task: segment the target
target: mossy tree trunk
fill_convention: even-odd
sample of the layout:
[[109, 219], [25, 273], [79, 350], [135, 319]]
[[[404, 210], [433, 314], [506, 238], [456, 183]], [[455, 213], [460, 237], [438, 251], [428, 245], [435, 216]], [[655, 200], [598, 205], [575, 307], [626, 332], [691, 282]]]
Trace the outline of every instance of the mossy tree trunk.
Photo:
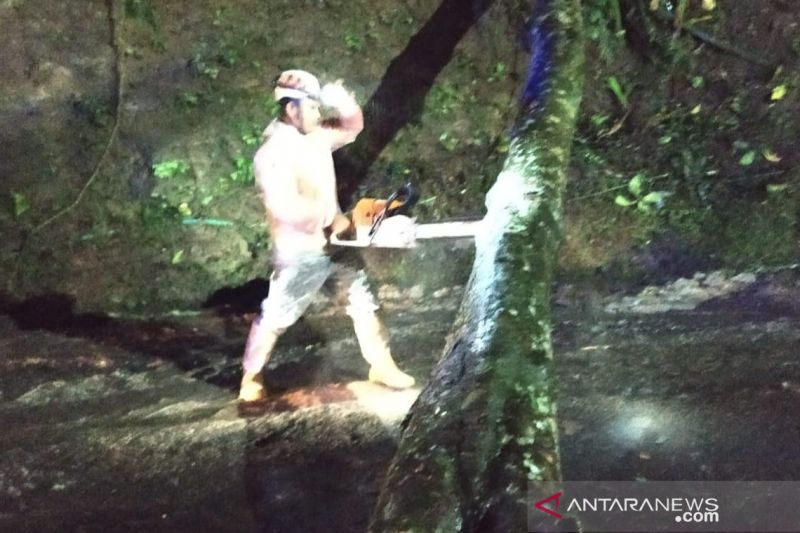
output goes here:
[[560, 470], [555, 412], [555, 377], [552, 353], [549, 297], [561, 229], [563, 191], [574, 125], [582, 90], [584, 52], [579, 0], [538, 0], [531, 26], [532, 56], [519, 119], [505, 165], [486, 198], [487, 213], [480, 234], [476, 236], [476, 258], [462, 305], [443, 357], [407, 419], [399, 450], [391, 465], [370, 528], [375, 531], [527, 531], [528, 481], [560, 479]]

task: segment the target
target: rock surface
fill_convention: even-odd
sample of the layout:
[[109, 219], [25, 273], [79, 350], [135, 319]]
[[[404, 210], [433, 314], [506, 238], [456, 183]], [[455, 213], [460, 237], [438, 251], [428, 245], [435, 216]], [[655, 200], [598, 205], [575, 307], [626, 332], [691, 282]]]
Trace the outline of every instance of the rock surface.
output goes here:
[[[209, 311], [190, 316], [137, 319], [108, 318], [93, 325], [79, 316], [56, 324], [24, 322], [19, 315], [0, 315], [0, 531], [365, 531], [385, 469], [394, 452], [402, 419], [418, 391], [394, 392], [369, 384], [346, 316], [341, 309], [318, 305], [282, 339], [266, 377], [271, 399], [260, 411], [239, 411], [235, 399], [240, 354], [251, 315]], [[800, 274], [788, 272], [766, 276], [687, 309], [642, 314], [635, 307], [608, 312], [607, 305], [627, 297], [602, 293], [591, 287], [559, 287], [554, 300], [556, 360], [560, 379], [559, 416], [563, 470], [566, 479], [736, 480], [800, 478], [800, 461], [797, 456], [800, 377], [797, 355], [800, 344]], [[463, 288], [454, 286], [416, 298], [417, 289], [386, 286], [384, 305], [399, 363], [423, 383], [439, 355]], [[710, 274], [701, 281], [716, 288], [731, 281], [709, 282]]]

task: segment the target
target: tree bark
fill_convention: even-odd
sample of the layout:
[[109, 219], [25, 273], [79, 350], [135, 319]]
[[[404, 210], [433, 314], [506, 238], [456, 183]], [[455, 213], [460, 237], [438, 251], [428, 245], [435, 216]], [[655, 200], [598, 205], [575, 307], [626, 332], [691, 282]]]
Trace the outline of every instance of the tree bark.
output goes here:
[[378, 87], [364, 107], [365, 128], [355, 143], [335, 153], [336, 171], [340, 205], [350, 205], [358, 186], [377, 157], [392, 140], [400, 129], [419, 115], [423, 111], [425, 99], [436, 78], [452, 57], [454, 50], [463, 37], [493, 4], [494, 0], [443, 0], [428, 21], [411, 39], [403, 51], [392, 60]]
[[561, 479], [555, 413], [555, 376], [551, 344], [550, 289], [561, 232], [563, 191], [573, 131], [583, 84], [583, 39], [579, 0], [538, 0], [530, 31], [533, 52], [517, 123], [506, 163], [486, 198], [487, 213], [476, 241], [476, 257], [462, 304], [442, 358], [407, 419], [399, 449], [391, 465], [372, 520], [372, 531], [527, 531], [528, 482]]

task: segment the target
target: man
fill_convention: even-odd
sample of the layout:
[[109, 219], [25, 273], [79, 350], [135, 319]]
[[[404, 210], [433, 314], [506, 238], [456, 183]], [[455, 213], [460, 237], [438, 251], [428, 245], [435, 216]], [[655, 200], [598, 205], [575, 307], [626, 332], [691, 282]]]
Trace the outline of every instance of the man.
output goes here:
[[[262, 400], [265, 394], [261, 372], [281, 334], [299, 319], [323, 284], [331, 278], [347, 296], [346, 312], [351, 317], [363, 357], [370, 364], [369, 379], [399, 389], [414, 386], [414, 378], [399, 370], [390, 353], [387, 330], [376, 315], [377, 305], [369, 289], [364, 271], [332, 261], [325, 251], [328, 235], [350, 231], [351, 223], [338, 206], [332, 152], [354, 140], [363, 128], [363, 114], [354, 98], [339, 83], [327, 85], [321, 89], [318, 80], [310, 73], [300, 70], [291, 70], [281, 73], [273, 93], [281, 108], [280, 116], [266, 128], [264, 142], [254, 157], [254, 174], [265, 206], [272, 239], [274, 268], [268, 296], [262, 303], [262, 311], [251, 327], [243, 359], [243, 373], [239, 399], [246, 402]], [[335, 118], [322, 122], [320, 104], [333, 112]]]

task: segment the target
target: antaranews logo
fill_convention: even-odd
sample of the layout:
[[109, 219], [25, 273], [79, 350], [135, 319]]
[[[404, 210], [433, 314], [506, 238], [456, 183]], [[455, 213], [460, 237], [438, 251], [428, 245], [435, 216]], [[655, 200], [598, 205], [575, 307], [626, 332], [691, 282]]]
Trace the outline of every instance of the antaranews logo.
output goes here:
[[675, 522], [698, 523], [715, 523], [720, 521], [718, 498], [710, 497], [692, 498], [682, 497], [656, 497], [652, 498], [630, 497], [620, 498], [616, 497], [571, 498], [566, 512], [593, 513], [599, 512], [610, 513], [657, 513], [662, 512], [672, 514]]
[[800, 481], [536, 481], [529, 484], [528, 531], [565, 531], [580, 530], [585, 532], [614, 531], [622, 533], [647, 533], [680, 531], [698, 533], [740, 533], [762, 531], [797, 533], [800, 522]]
[[[560, 503], [560, 499], [563, 494], [563, 491], [560, 491], [546, 498], [534, 503], [535, 508], [543, 512], [560, 520], [564, 517], [557, 512]], [[554, 502], [552, 505], [553, 509], [549, 508], [545, 505], [550, 502]]]
[[[625, 514], [630, 513], [670, 513], [676, 523], [694, 523], [699, 524], [716, 523], [720, 521], [719, 510], [720, 506], [717, 498], [710, 497], [698, 498], [676, 497], [594, 497], [581, 496], [565, 498], [568, 503], [564, 512], [572, 516], [593, 513]], [[565, 491], [561, 490], [545, 498], [535, 502], [534, 507], [538, 510], [559, 520], [563, 519], [564, 515], [559, 512], [559, 507]]]

